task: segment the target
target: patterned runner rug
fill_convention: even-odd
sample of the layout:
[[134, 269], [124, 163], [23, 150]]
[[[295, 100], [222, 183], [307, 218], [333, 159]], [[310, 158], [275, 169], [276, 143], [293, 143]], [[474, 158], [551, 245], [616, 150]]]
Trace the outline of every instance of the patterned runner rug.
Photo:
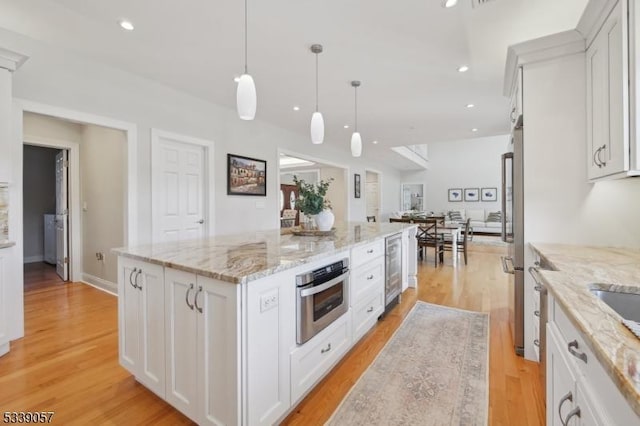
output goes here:
[[327, 424], [337, 426], [354, 425], [486, 425], [488, 418], [488, 370], [489, 314], [454, 309], [418, 301], [402, 324], [371, 365], [346, 396]]

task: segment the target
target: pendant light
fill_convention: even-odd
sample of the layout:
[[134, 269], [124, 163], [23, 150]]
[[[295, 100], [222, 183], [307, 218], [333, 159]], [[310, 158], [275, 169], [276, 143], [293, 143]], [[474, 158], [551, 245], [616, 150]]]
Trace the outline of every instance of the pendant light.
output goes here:
[[322, 115], [318, 109], [318, 55], [323, 52], [323, 46], [319, 44], [315, 44], [311, 46], [311, 52], [315, 54], [316, 58], [316, 106], [315, 111], [312, 115], [310, 127], [310, 131], [311, 139], [313, 144], [322, 144], [324, 137], [324, 120]]
[[248, 73], [247, 59], [248, 41], [247, 43], [248, 25], [247, 0], [245, 0], [244, 8], [245, 16], [244, 29], [245, 43], [244, 48], [245, 64], [244, 73], [241, 75], [237, 84], [237, 111], [240, 119], [245, 120], [254, 120], [257, 106], [256, 88], [253, 78]]
[[360, 81], [352, 81], [350, 86], [354, 87], [355, 97], [355, 126], [354, 131], [351, 138], [351, 152], [353, 157], [360, 157], [362, 150], [362, 142], [360, 134], [358, 131], [357, 110], [357, 89], [361, 83]]

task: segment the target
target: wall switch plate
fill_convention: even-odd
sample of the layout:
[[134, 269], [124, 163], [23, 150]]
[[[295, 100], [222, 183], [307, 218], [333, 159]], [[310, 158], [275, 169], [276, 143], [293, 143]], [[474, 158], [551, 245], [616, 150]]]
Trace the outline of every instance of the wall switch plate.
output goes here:
[[261, 295], [260, 300], [260, 313], [265, 312], [278, 306], [279, 301], [277, 288], [265, 294]]

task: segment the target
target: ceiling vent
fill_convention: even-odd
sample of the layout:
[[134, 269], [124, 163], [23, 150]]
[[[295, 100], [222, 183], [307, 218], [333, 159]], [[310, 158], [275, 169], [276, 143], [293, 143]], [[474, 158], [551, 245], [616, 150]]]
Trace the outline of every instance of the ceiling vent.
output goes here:
[[488, 3], [494, 2], [496, 0], [472, 0], [472, 6], [473, 8], [477, 8], [482, 6]]

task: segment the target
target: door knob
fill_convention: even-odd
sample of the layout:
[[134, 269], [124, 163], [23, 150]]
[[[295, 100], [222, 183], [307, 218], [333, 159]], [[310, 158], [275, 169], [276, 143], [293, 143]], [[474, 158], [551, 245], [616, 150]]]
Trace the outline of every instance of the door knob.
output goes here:
[[195, 223], [202, 224], [204, 223], [204, 219], [201, 219], [199, 220]]

